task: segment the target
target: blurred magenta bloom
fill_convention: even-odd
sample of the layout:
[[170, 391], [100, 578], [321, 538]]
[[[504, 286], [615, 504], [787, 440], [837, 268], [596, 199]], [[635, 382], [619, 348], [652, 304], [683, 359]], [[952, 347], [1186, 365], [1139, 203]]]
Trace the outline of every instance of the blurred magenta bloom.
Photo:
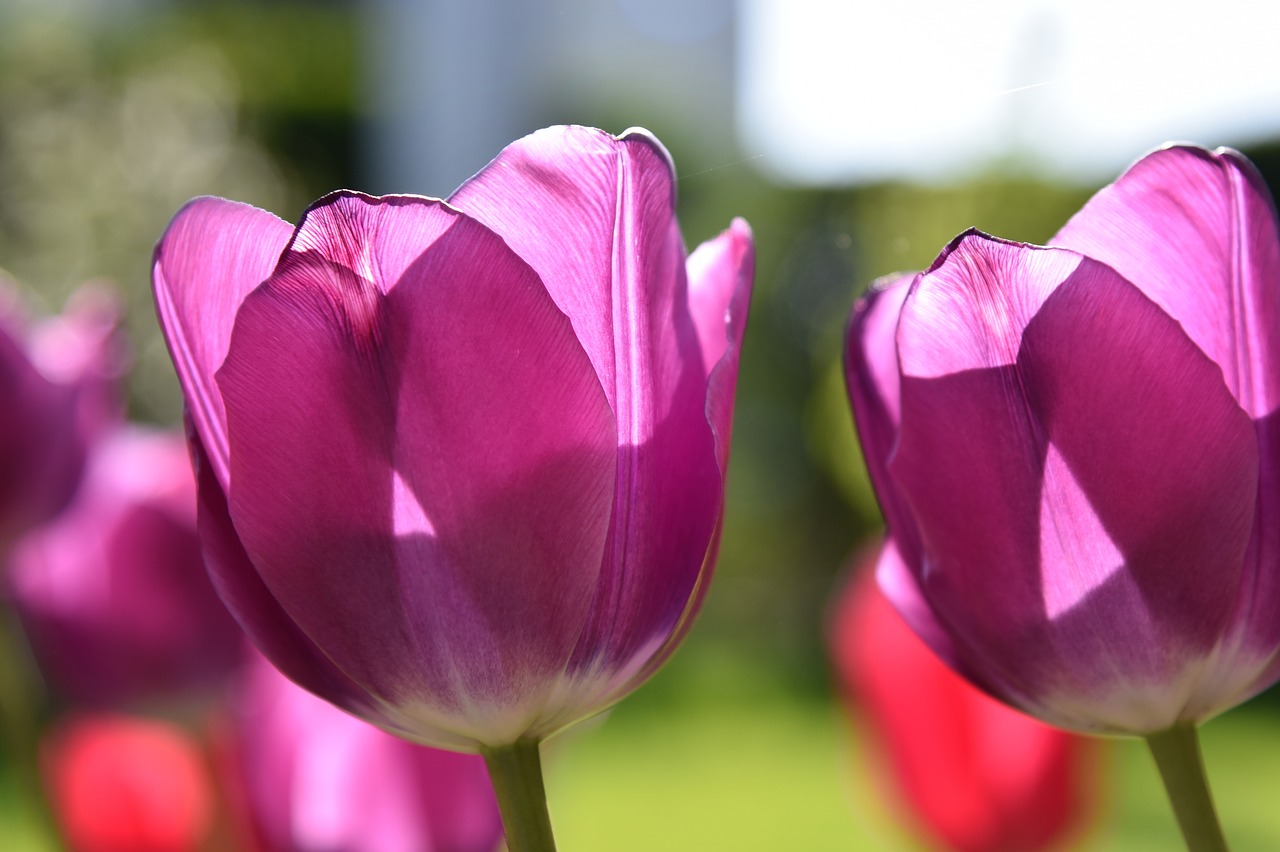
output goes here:
[[70, 301], [64, 314], [37, 324], [26, 321], [6, 293], [0, 293], [0, 524], [0, 554], [4, 553], [22, 533], [51, 519], [67, 505], [79, 483], [88, 444], [121, 413], [116, 384], [125, 364], [117, 327], [118, 313], [104, 293], [83, 291]]
[[641, 130], [615, 137], [582, 127], [555, 127], [518, 140], [447, 200], [337, 192], [313, 204], [296, 228], [261, 210], [212, 197], [191, 201], [174, 219], [156, 249], [153, 277], [158, 310], [187, 401], [199, 471], [201, 532], [214, 584], [259, 647], [294, 681], [363, 718], [419, 742], [468, 751], [542, 738], [611, 704], [642, 683], [674, 651], [705, 594], [717, 548], [739, 351], [752, 278], [753, 242], [742, 220], [687, 258], [676, 218], [673, 166], [659, 142]]
[[132, 717], [86, 715], [62, 724], [40, 746], [50, 806], [59, 822], [69, 852], [193, 852], [200, 849], [213, 824], [215, 807], [212, 783], [200, 745], [182, 729], [168, 723]]
[[891, 538], [878, 567], [882, 587], [919, 634], [954, 667], [995, 696], [1055, 724], [1082, 730], [1144, 735], [1209, 718], [1266, 688], [1280, 676], [1280, 336], [1280, 242], [1272, 197], [1250, 163], [1234, 151], [1175, 146], [1153, 152], [1093, 198], [1045, 248], [999, 240], [971, 231], [956, 238], [925, 273], [884, 283], [855, 307], [848, 340], [846, 377], [865, 455]]
[[962, 852], [1029, 852], [1058, 847], [1090, 818], [1093, 756], [1092, 741], [1045, 725], [987, 696], [949, 669], [910, 629], [868, 575], [855, 576], [835, 601], [829, 631], [829, 647], [842, 696], [863, 727], [865, 748], [875, 751], [890, 776], [888, 785], [903, 805], [906, 819], [945, 848]]
[[259, 656], [246, 670], [244, 684], [237, 696], [227, 775], [229, 796], [247, 821], [255, 850], [267, 852], [494, 852], [503, 835], [498, 808], [483, 760], [479, 756], [432, 749], [396, 738], [331, 706], [289, 682]]
[[122, 427], [92, 446], [84, 479], [71, 505], [53, 522], [21, 538], [12, 551], [9, 590], [45, 678], [66, 698], [98, 705], [170, 696], [211, 684], [230, 673], [242, 657], [241, 634], [214, 591], [204, 568], [196, 526], [195, 485], [182, 436]]

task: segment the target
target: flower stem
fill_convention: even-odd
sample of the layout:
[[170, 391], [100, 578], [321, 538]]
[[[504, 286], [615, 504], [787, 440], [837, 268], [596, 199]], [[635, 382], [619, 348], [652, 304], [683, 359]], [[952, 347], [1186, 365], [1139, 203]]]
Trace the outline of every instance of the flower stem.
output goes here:
[[1167, 730], [1150, 735], [1146, 739], [1159, 771], [1189, 852], [1226, 852], [1227, 847], [1210, 794], [1195, 725], [1181, 723]]
[[535, 740], [521, 740], [511, 745], [494, 749], [486, 749], [483, 754], [499, 805], [506, 834], [509, 852], [555, 852], [555, 845], [548, 813], [540, 759], [539, 742]]
[[32, 815], [32, 826], [51, 849], [58, 835], [56, 824], [44, 795], [37, 761], [38, 713], [42, 696], [22, 630], [13, 614], [0, 609], [0, 776], [7, 772], [21, 802], [18, 807]]

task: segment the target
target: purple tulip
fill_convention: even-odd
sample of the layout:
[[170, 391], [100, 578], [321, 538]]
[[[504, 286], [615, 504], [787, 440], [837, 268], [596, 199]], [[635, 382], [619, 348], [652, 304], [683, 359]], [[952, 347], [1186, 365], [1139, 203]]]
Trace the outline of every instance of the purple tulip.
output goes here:
[[0, 555], [4, 554], [20, 535], [52, 518], [70, 502], [81, 476], [87, 445], [120, 415], [116, 385], [123, 368], [114, 305], [85, 290], [69, 304], [64, 315], [30, 327], [6, 298], [0, 298]]
[[213, 590], [203, 566], [196, 526], [195, 486], [183, 440], [177, 435], [122, 428], [92, 447], [84, 479], [70, 507], [53, 522], [21, 538], [11, 554], [10, 591], [44, 676], [67, 698], [98, 705], [165, 697], [211, 685], [241, 661], [241, 634]]
[[447, 200], [337, 192], [313, 204], [296, 228], [261, 210], [219, 199], [196, 199], [177, 214], [155, 251], [154, 284], [159, 314], [186, 398], [200, 485], [200, 523], [209, 569], [225, 601], [270, 660], [307, 689], [391, 731], [428, 744], [470, 751], [544, 737], [619, 700], [653, 673], [681, 640], [706, 591], [718, 540], [739, 351], [751, 282], [754, 245], [742, 220], [687, 258], [676, 219], [672, 163], [660, 143], [643, 131], [616, 137], [581, 127], [557, 127], [517, 141]]
[[892, 539], [878, 566], [881, 586], [920, 635], [954, 668], [997, 697], [1055, 724], [1079, 730], [1147, 735], [1207, 719], [1261, 691], [1280, 677], [1280, 333], [1280, 240], [1273, 202], [1259, 175], [1239, 153], [1177, 146], [1153, 152], [1095, 196], [1045, 248], [1003, 241], [972, 231], [957, 237], [925, 273], [884, 282], [854, 308], [848, 341], [847, 379], [867, 463]]
[[255, 657], [236, 696], [226, 775], [230, 795], [255, 842], [248, 844], [262, 852], [493, 852], [504, 835], [496, 801], [482, 758], [407, 743], [332, 707], [289, 682], [261, 657]]

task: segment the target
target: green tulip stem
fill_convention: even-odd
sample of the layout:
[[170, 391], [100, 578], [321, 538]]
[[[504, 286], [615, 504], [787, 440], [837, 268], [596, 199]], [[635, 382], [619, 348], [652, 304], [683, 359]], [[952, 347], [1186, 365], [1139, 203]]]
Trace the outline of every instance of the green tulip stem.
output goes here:
[[1196, 728], [1190, 724], [1179, 724], [1167, 730], [1150, 735], [1146, 739], [1157, 766], [1189, 852], [1227, 852], [1228, 848], [1219, 822], [1208, 786]]
[[0, 777], [9, 773], [9, 783], [17, 786], [15, 792], [21, 801], [18, 807], [26, 810], [33, 817], [32, 828], [42, 833], [50, 845], [58, 835], [56, 824], [45, 800], [37, 762], [38, 712], [42, 695], [24, 635], [14, 614], [0, 609]]
[[521, 740], [511, 745], [482, 751], [498, 802], [505, 830], [509, 852], [556, 852], [547, 805], [541, 766], [539, 744], [538, 740]]

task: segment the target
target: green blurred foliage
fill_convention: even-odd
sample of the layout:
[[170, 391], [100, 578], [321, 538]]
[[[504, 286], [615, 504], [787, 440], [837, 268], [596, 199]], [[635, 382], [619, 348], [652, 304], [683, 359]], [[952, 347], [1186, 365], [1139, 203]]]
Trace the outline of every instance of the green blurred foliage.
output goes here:
[[0, 266], [25, 285], [34, 310], [56, 311], [71, 291], [90, 278], [114, 281], [124, 298], [136, 364], [130, 389], [133, 412], [142, 419], [176, 422], [180, 408], [171, 369], [156, 328], [149, 292], [150, 250], [172, 214], [189, 198], [206, 193], [235, 198], [295, 219], [316, 195], [350, 182], [354, 159], [356, 37], [350, 8], [298, 3], [150, 6], [145, 14], [130, 6], [97, 19], [72, 4], [0, 6]]
[[[606, 723], [567, 736], [546, 758], [552, 814], [563, 848], [627, 852], [660, 849], [694, 852], [802, 850], [806, 852], [852, 852], [856, 850], [919, 852], [932, 848], [898, 816], [903, 810], [891, 787], [874, 769], [858, 730], [826, 704], [774, 698], [740, 703], [707, 701], [659, 716], [645, 711], [643, 694], [618, 707]], [[1266, 768], [1280, 758], [1280, 731], [1271, 715], [1244, 707], [1202, 728], [1207, 765], [1231, 848], [1241, 852], [1269, 852], [1280, 847], [1280, 825], [1273, 808], [1280, 783]], [[1095, 779], [1097, 799], [1092, 817], [1061, 848], [1086, 852], [1167, 852], [1183, 845], [1147, 749], [1139, 740], [1102, 740]]]

